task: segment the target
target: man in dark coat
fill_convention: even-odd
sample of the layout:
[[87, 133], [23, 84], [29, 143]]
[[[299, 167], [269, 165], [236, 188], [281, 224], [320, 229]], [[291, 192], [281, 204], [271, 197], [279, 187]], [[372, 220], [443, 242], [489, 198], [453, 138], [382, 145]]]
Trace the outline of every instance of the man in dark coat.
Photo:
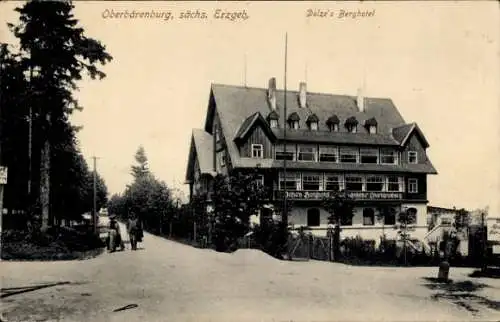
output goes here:
[[127, 222], [127, 231], [129, 235], [129, 239], [131, 243], [131, 249], [136, 251], [137, 247], [137, 242], [141, 242], [142, 240], [143, 234], [142, 225], [137, 215], [133, 212], [131, 212], [129, 216], [129, 218]]

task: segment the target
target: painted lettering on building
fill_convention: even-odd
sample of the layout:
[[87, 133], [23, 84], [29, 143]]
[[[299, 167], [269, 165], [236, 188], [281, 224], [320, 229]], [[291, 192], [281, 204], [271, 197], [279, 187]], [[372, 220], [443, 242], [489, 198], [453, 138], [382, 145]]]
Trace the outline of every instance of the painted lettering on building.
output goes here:
[[[348, 192], [348, 195], [352, 198], [356, 200], [395, 200], [402, 199], [402, 193], [396, 192]], [[335, 195], [335, 192], [327, 191], [287, 191], [287, 198], [293, 200], [321, 200], [325, 198], [332, 197]], [[277, 198], [283, 197], [284, 191], [278, 191]]]

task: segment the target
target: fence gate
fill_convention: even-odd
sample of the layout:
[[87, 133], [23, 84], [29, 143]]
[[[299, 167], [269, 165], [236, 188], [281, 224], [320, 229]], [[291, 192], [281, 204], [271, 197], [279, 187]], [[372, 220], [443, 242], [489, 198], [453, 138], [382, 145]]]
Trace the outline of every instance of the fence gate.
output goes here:
[[290, 236], [288, 240], [288, 253], [290, 257], [290, 260], [309, 260], [310, 256], [310, 250], [308, 238], [304, 236]]
[[311, 239], [311, 258], [317, 260], [325, 260], [323, 261], [329, 260], [329, 238], [325, 237], [314, 237], [312, 238]]

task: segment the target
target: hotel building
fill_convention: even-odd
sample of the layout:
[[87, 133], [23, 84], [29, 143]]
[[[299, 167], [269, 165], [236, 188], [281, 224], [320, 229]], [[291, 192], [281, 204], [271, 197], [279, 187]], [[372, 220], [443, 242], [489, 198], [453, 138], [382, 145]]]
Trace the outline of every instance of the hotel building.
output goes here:
[[[307, 92], [305, 83], [299, 83], [299, 91], [286, 91], [287, 114], [284, 110], [284, 91], [276, 89], [276, 78], [270, 78], [267, 88], [254, 88], [239, 86], [212, 84], [210, 92], [204, 129], [193, 129], [186, 178], [192, 196], [202, 192], [211, 192], [211, 179], [218, 173], [228, 174], [234, 171], [257, 168], [261, 171], [264, 184], [272, 187], [274, 201], [282, 197], [286, 186], [287, 197], [293, 204], [289, 218], [294, 227], [308, 226], [315, 235], [326, 235], [328, 213], [321, 207], [322, 199], [336, 191], [345, 190], [354, 198], [356, 204], [354, 217], [341, 223], [341, 237], [360, 235], [364, 239], [378, 240], [382, 233], [393, 239], [396, 235], [395, 225], [397, 213], [410, 208], [416, 212], [416, 222], [412, 223], [412, 235], [421, 240], [428, 231], [427, 220], [427, 175], [437, 173], [427, 155], [428, 142], [417, 124], [406, 122], [390, 99], [364, 97], [361, 90], [354, 96]], [[283, 170], [286, 161], [286, 176]]]

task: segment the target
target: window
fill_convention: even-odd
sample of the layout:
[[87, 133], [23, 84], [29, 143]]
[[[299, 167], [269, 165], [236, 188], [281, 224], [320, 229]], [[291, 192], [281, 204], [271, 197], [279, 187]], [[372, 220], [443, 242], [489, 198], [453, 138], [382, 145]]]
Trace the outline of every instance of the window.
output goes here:
[[405, 211], [399, 214], [399, 220], [400, 222], [404, 222], [408, 225], [413, 225], [417, 223], [417, 209], [413, 207], [406, 209]]
[[256, 181], [255, 181], [257, 185], [258, 186], [262, 186], [260, 187], [264, 186], [264, 175], [257, 175], [256, 177]]
[[390, 207], [386, 209], [385, 208], [384, 219], [384, 224], [387, 225], [395, 225], [396, 221], [396, 209], [391, 207]]
[[290, 121], [289, 124], [290, 128], [293, 129], [299, 129], [299, 121]]
[[340, 148], [340, 162], [345, 163], [357, 163], [358, 151], [357, 149], [351, 148]]
[[399, 192], [402, 190], [401, 187], [401, 178], [396, 176], [389, 176], [387, 179], [387, 190], [390, 192]]
[[215, 138], [216, 142], [219, 142], [220, 140], [220, 132], [218, 126], [217, 128], [217, 124], [214, 125]]
[[321, 175], [315, 174], [303, 174], [302, 187], [303, 190], [318, 191], [322, 188], [320, 183], [322, 180]]
[[362, 177], [354, 176], [346, 176], [345, 181], [346, 190], [349, 191], [362, 191], [363, 186]]
[[226, 163], [225, 160], [226, 162], [225, 157], [225, 153], [223, 150], [219, 155], [220, 160], [220, 164], [221, 166], [225, 166]]
[[370, 163], [374, 164], [378, 163], [378, 149], [361, 149], [360, 152], [360, 159], [361, 163]]
[[278, 126], [278, 120], [274, 119], [271, 119], [270, 122], [270, 127], [273, 128], [277, 128]]
[[325, 186], [324, 190], [329, 191], [340, 191], [342, 188], [341, 184], [342, 184], [341, 176], [337, 175], [330, 175], [326, 174], [325, 177]]
[[341, 216], [340, 220], [340, 224], [343, 226], [352, 226], [352, 216]]
[[397, 164], [398, 162], [398, 152], [392, 149], [381, 149], [381, 163], [386, 164]]
[[275, 159], [278, 160], [285, 160], [294, 161], [295, 159], [295, 145], [287, 145], [286, 148], [286, 153], [284, 152], [285, 150], [285, 145], [281, 144], [283, 145], [276, 145], [275, 148]]
[[383, 178], [379, 176], [368, 176], [366, 182], [366, 190], [369, 191], [383, 191], [383, 186], [384, 186], [383, 182]]
[[371, 208], [364, 208], [363, 211], [363, 225], [368, 226], [374, 225], [374, 221], [375, 217], [374, 210]]
[[263, 158], [263, 145], [261, 144], [252, 144], [251, 146], [252, 158]]
[[408, 181], [408, 192], [411, 193], [418, 193], [418, 180], [414, 178], [410, 178]]
[[338, 151], [337, 147], [320, 147], [319, 150], [319, 161], [322, 162], [337, 162], [338, 160]]
[[328, 126], [330, 132], [338, 132], [339, 130], [339, 124], [335, 123], [329, 123]]
[[357, 133], [357, 125], [351, 124], [347, 124], [346, 127], [348, 131], [348, 132], [353, 133]]
[[375, 125], [371, 125], [368, 127], [369, 131], [370, 134], [374, 134], [377, 133], [377, 126]]
[[310, 125], [310, 130], [316, 131], [317, 129], [318, 131], [318, 123], [316, 122], [311, 122]]
[[320, 226], [320, 213], [319, 209], [315, 208], [310, 208], [312, 209], [308, 209], [307, 214], [307, 226], [310, 227], [315, 227]]
[[409, 151], [408, 154], [408, 163], [412, 164], [416, 164], [418, 163], [417, 152], [415, 151]]
[[280, 172], [279, 177], [279, 190], [284, 190], [286, 185], [286, 190], [300, 190], [300, 173], [288, 173], [286, 174], [286, 178], [284, 177], [284, 173]]
[[301, 161], [316, 161], [316, 148], [312, 146], [299, 146], [298, 149], [298, 160]]

